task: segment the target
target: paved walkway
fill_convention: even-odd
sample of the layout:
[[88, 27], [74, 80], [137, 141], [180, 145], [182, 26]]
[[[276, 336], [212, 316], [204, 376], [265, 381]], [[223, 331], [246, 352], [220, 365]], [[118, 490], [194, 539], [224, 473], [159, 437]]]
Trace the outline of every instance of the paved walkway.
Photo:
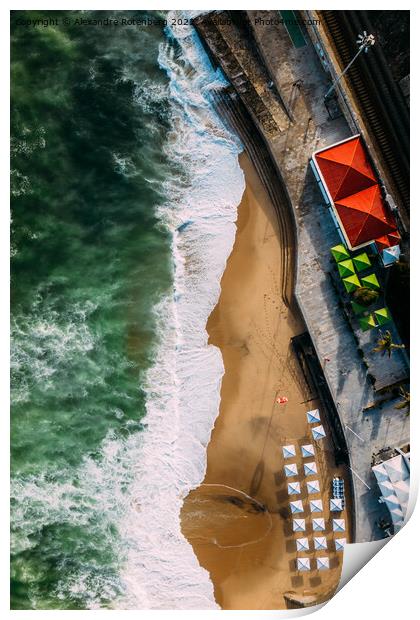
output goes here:
[[[324, 95], [330, 82], [312, 45], [295, 49], [284, 26], [266, 26], [258, 23], [258, 18], [279, 17], [276, 11], [248, 11], [249, 25], [254, 35], [258, 53], [265, 61], [268, 73], [255, 71], [255, 58], [247, 58], [253, 53], [234, 27], [231, 35], [227, 27], [223, 32], [224, 53], [217, 58], [217, 42], [212, 50], [229, 78], [229, 66], [232, 54], [240, 58], [241, 71], [240, 76], [241, 87], [237, 91], [245, 105], [249, 108], [246, 83], [248, 79], [252, 84], [252, 93], [264, 93], [264, 110], [277, 110], [270, 118], [277, 120], [277, 131], [264, 131], [264, 123], [259, 124], [288, 189], [297, 226], [298, 250], [295, 294], [321, 363], [327, 357], [330, 361], [323, 364], [327, 381], [338, 410], [347, 437], [353, 478], [355, 510], [355, 542], [374, 540], [384, 536], [375, 523], [379, 517], [387, 517], [386, 509], [378, 501], [378, 489], [371, 472], [371, 454], [387, 446], [400, 446], [409, 442], [409, 420], [403, 412], [394, 409], [394, 403], [389, 402], [380, 409], [371, 408], [368, 413], [363, 413], [363, 409], [375, 402], [376, 393], [367, 377], [369, 371], [357, 350], [361, 347], [373, 366], [377, 380], [387, 383], [392, 378], [405, 376], [407, 372], [405, 356], [397, 352], [390, 365], [386, 358], [372, 357], [372, 332], [365, 336], [360, 331], [358, 343], [341, 306], [330, 273], [335, 267], [331, 260], [330, 248], [340, 242], [337, 231], [319, 192], [308, 163], [313, 151], [349, 137], [352, 133], [344, 117], [331, 119], [324, 104]], [[280, 112], [279, 97], [287, 111], [288, 122], [285, 127], [285, 114]], [[261, 79], [274, 81], [268, 89], [263, 87]]]
[[[407, 376], [405, 356], [395, 352], [391, 361], [371, 352], [379, 330], [364, 333], [359, 330], [357, 342], [341, 306], [329, 272], [335, 269], [329, 249], [341, 241], [308, 166], [308, 160], [315, 150], [349, 137], [351, 132], [343, 116], [331, 121], [323, 100], [329, 81], [311, 44], [304, 48], [294, 48], [286, 31], [282, 26], [267, 28], [253, 25], [254, 31], [262, 54], [275, 78], [276, 86], [284, 98], [292, 100], [292, 112], [295, 120], [286, 133], [271, 140], [271, 146], [291, 196], [298, 226], [298, 268], [295, 294], [321, 363], [326, 358], [331, 361], [323, 363], [325, 375], [338, 410], [347, 438], [353, 477], [356, 521], [355, 526], [355, 540], [359, 542], [382, 538], [383, 534], [376, 526], [377, 518], [388, 516], [385, 507], [378, 503], [378, 489], [371, 471], [371, 455], [383, 447], [400, 446], [409, 441], [409, 420], [403, 412], [394, 409], [394, 403], [389, 402], [381, 409], [371, 409], [369, 413], [363, 413], [363, 408], [375, 401], [375, 391], [367, 379], [368, 372], [373, 373], [382, 384]], [[362, 360], [357, 348], [362, 348], [369, 361], [369, 370]], [[251, 22], [262, 12], [249, 10]]]

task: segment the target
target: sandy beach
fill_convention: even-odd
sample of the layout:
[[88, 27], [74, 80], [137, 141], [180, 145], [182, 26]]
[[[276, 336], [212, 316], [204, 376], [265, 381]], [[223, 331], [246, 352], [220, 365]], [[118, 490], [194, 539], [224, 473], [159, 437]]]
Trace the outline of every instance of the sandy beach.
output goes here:
[[[310, 392], [290, 344], [291, 337], [305, 331], [298, 310], [288, 308], [282, 303], [279, 286], [283, 274], [276, 216], [269, 198], [246, 153], [239, 159], [246, 178], [246, 188], [238, 212], [236, 240], [223, 276], [219, 301], [208, 320], [209, 343], [221, 349], [225, 370], [221, 390], [220, 409], [207, 451], [207, 471], [202, 485], [187, 496], [181, 514], [182, 531], [192, 545], [201, 565], [209, 571], [218, 604], [224, 609], [286, 609], [285, 593], [319, 602], [333, 591], [340, 578], [342, 556], [335, 552], [328, 505], [332, 476], [343, 473], [335, 465], [328, 437], [315, 446], [321, 493], [310, 497], [324, 500], [324, 516], [327, 530], [320, 534], [328, 538], [328, 552], [309, 551], [298, 555], [309, 557], [329, 556], [331, 569], [323, 571], [295, 572], [296, 538], [303, 536], [313, 537], [309, 509], [305, 508], [306, 534], [293, 533], [289, 499], [301, 499], [309, 505], [299, 446], [312, 441], [305, 412], [319, 405], [315, 395]], [[281, 445], [296, 444], [298, 471], [303, 494], [292, 498], [288, 496]], [[277, 396], [287, 396], [289, 402], [283, 406], [276, 403]], [[348, 519], [346, 513], [337, 516]]]

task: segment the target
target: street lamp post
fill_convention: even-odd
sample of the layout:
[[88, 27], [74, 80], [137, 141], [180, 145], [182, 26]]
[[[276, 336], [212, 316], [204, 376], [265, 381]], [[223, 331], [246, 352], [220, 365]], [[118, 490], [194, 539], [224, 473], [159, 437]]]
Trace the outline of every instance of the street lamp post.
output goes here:
[[369, 48], [375, 44], [375, 40], [374, 35], [370, 34], [368, 35], [365, 30], [363, 33], [358, 35], [357, 43], [359, 47], [358, 51], [350, 62], [342, 72], [336, 79], [330, 87], [324, 97], [324, 99], [327, 99], [341, 79], [347, 72], [352, 65], [361, 53], [364, 51], [367, 53]]

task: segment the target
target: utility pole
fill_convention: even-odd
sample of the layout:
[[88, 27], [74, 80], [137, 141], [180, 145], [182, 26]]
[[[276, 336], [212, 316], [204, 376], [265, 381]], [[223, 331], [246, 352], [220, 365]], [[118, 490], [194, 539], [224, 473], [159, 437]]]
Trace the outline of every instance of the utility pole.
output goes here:
[[368, 35], [366, 31], [364, 31], [363, 34], [359, 34], [356, 42], [359, 47], [358, 51], [350, 62], [342, 72], [336, 79], [330, 87], [324, 97], [325, 101], [335, 88], [341, 79], [347, 72], [352, 65], [361, 53], [364, 51], [367, 53], [369, 48], [375, 44], [375, 40], [374, 35], [370, 34]]

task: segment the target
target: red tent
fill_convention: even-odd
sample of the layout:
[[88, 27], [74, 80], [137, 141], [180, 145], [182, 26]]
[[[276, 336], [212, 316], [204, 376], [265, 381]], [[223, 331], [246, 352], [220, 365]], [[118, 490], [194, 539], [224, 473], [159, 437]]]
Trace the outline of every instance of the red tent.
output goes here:
[[334, 205], [336, 214], [349, 245], [353, 249], [380, 238], [388, 237], [396, 232], [396, 223], [394, 217], [387, 209], [381, 196], [377, 177], [368, 159], [366, 151], [360, 136], [354, 136], [349, 139], [336, 145], [315, 153], [314, 159], [324, 184]]
[[377, 181], [375, 174], [368, 160], [362, 143], [359, 137], [356, 137], [329, 148], [316, 154], [316, 159], [319, 167], [327, 183], [329, 192], [333, 201], [343, 198], [349, 195], [375, 185]]
[[399, 244], [401, 239], [400, 234], [396, 230], [379, 238], [375, 242], [377, 247], [380, 251], [386, 248], [395, 246]]

